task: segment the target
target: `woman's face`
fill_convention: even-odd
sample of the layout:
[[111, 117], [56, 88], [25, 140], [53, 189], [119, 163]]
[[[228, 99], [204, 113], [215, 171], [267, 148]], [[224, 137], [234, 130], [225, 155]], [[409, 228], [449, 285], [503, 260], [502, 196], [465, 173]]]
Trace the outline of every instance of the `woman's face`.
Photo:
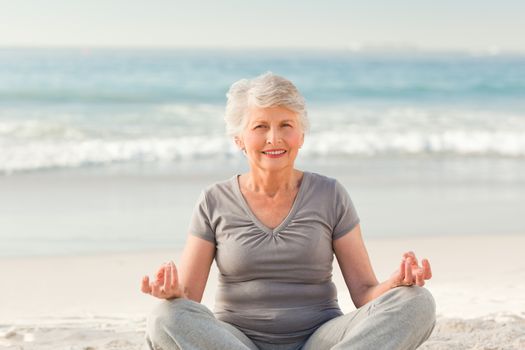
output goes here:
[[300, 148], [304, 141], [304, 133], [300, 124], [299, 119], [296, 113], [283, 107], [269, 107], [265, 108], [251, 107], [248, 112], [248, 123], [244, 131], [236, 140], [237, 145], [241, 148], [244, 148], [251, 167], [269, 171], [274, 171], [283, 169], [289, 167], [293, 168], [294, 162]]

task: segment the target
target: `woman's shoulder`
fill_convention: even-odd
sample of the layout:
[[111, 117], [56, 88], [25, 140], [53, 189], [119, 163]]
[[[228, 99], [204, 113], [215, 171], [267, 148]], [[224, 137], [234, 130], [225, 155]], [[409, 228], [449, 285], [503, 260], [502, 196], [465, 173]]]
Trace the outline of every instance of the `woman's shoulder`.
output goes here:
[[231, 190], [233, 186], [232, 185], [238, 175], [235, 175], [231, 177], [230, 178], [217, 181], [211, 183], [205, 186], [203, 190], [205, 192], [213, 192], [219, 190], [223, 190], [227, 187], [230, 191]]
[[304, 171], [304, 175], [308, 176], [310, 185], [313, 186], [334, 186], [338, 181], [334, 178], [329, 176], [314, 172], [306, 171]]
[[211, 200], [215, 202], [219, 202], [223, 199], [235, 197], [235, 187], [238, 175], [237, 174], [227, 179], [221, 180], [212, 183], [204, 187], [202, 191], [202, 196], [207, 201]]
[[335, 178], [315, 172], [305, 171], [303, 179], [305, 187], [304, 191], [306, 196], [309, 198], [316, 198], [321, 199], [328, 200], [333, 197], [337, 190], [337, 186], [338, 182]]
[[310, 191], [315, 192], [314, 195], [322, 194], [334, 196], [338, 197], [342, 195], [347, 195], [347, 191], [345, 186], [337, 179], [333, 177], [321, 174], [314, 172], [305, 172], [309, 178], [307, 187], [310, 188]]

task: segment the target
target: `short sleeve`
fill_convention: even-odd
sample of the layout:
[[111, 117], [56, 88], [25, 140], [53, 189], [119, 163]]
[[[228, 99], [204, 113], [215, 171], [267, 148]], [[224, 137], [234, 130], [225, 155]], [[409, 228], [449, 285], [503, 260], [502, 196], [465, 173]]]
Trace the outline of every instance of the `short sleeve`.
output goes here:
[[215, 233], [210, 223], [210, 214], [207, 203], [206, 198], [206, 193], [207, 192], [203, 191], [200, 196], [194, 208], [190, 222], [189, 230], [189, 234], [196, 236], [216, 244]]
[[343, 236], [354, 228], [358, 224], [360, 220], [350, 197], [343, 185], [336, 180], [335, 183], [335, 192], [334, 196], [335, 208], [335, 222], [333, 231], [332, 235], [332, 239], [335, 240]]

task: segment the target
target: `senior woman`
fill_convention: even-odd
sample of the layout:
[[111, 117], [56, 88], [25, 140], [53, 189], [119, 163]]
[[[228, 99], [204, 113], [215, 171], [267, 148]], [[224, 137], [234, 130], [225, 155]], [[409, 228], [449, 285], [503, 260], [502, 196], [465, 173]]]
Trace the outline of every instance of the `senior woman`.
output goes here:
[[[361, 234], [359, 219], [347, 191], [337, 180], [315, 173], [295, 169], [294, 162], [303, 143], [308, 124], [303, 97], [290, 81], [269, 72], [250, 80], [243, 79], [233, 84], [229, 91], [225, 118], [228, 133], [246, 156], [249, 163], [249, 172], [212, 185], [204, 190], [194, 210], [180, 268], [172, 262], [162, 265], [153, 280], [143, 277], [142, 291], [164, 300], [152, 312], [147, 321], [146, 339], [150, 349], [176, 350], [207, 349], [414, 349], [429, 337], [435, 322], [435, 305], [431, 294], [422, 286], [431, 276], [429, 260], [422, 260], [421, 266], [413, 252], [403, 254], [396, 273], [380, 284], [375, 277]], [[331, 279], [334, 252], [337, 259], [356, 310], [344, 315], [339, 308], [335, 286]], [[214, 258], [220, 273], [214, 313], [200, 303]]]

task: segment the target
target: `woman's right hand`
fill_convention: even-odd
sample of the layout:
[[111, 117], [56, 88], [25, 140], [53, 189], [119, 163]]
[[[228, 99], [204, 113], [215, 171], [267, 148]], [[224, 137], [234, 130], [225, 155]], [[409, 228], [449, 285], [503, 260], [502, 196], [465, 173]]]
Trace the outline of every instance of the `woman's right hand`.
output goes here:
[[176, 267], [174, 263], [171, 261], [161, 266], [156, 275], [156, 280], [151, 283], [148, 276], [143, 276], [141, 290], [145, 293], [161, 299], [170, 299], [186, 297], [178, 280], [178, 275]]

